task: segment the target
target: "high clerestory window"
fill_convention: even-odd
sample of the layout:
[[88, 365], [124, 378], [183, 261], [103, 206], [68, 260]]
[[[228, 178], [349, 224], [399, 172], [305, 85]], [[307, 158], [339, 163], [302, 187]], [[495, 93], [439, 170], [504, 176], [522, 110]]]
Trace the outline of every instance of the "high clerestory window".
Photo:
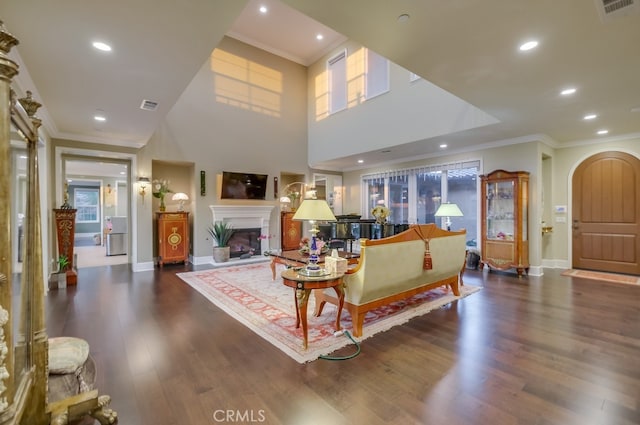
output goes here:
[[328, 90], [328, 113], [332, 114], [358, 105], [366, 100], [389, 91], [389, 61], [385, 58], [372, 51], [365, 48], [361, 48], [349, 55], [345, 49], [327, 61]]

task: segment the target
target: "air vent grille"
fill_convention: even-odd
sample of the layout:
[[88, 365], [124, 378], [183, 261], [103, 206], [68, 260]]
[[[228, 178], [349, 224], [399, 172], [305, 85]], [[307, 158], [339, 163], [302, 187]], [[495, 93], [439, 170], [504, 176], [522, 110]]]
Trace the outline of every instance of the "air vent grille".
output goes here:
[[600, 16], [603, 21], [607, 21], [611, 19], [633, 14], [640, 12], [640, 0], [595, 0]]
[[635, 0], [602, 0], [605, 13], [609, 14], [626, 7], [633, 6]]
[[158, 102], [153, 101], [144, 99], [142, 102], [140, 108], [144, 110], [150, 111], [154, 111], [156, 110], [158, 106]]

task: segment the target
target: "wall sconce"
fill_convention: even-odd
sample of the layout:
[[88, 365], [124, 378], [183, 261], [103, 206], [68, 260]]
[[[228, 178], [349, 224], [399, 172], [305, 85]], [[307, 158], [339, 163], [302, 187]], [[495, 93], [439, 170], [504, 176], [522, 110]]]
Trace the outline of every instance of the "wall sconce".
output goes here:
[[107, 184], [107, 194], [111, 194], [112, 192], [112, 188], [110, 184]]
[[178, 210], [176, 211], [181, 212], [185, 211], [184, 210], [184, 202], [188, 200], [189, 200], [189, 198], [187, 194], [183, 193], [175, 193], [172, 197], [173, 202], [174, 201], [179, 201]]
[[146, 185], [150, 182], [149, 178], [145, 177], [139, 177], [138, 179], [139, 189], [139, 193], [142, 197], [142, 202], [144, 205], [144, 200], [146, 193]]

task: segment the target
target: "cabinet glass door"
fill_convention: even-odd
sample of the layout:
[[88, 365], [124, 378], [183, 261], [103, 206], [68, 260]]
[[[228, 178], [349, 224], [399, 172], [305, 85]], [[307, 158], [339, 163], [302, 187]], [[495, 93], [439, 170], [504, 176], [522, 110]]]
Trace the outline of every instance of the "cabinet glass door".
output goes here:
[[515, 228], [514, 197], [514, 181], [505, 181], [503, 182], [495, 182], [487, 183], [486, 194], [486, 221], [487, 219], [486, 228], [487, 234], [485, 235], [487, 239], [502, 240], [513, 240]]

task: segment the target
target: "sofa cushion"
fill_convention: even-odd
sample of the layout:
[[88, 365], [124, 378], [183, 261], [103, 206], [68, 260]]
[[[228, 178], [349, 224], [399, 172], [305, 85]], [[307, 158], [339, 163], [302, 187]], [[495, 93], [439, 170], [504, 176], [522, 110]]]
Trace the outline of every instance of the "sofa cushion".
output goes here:
[[58, 337], [49, 339], [49, 374], [62, 374], [75, 373], [87, 360], [89, 353], [89, 344], [83, 339], [71, 337]]

